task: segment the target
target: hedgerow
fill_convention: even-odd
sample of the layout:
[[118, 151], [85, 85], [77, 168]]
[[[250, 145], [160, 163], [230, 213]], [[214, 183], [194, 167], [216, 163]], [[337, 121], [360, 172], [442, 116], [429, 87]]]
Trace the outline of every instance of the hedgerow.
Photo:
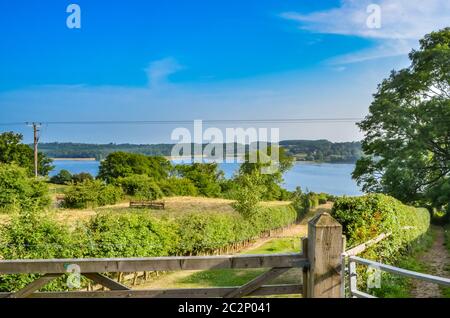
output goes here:
[[430, 222], [430, 214], [426, 209], [409, 206], [403, 204], [399, 201], [389, 196], [381, 194], [369, 194], [369, 195], [358, 197], [344, 197], [337, 199], [333, 206], [332, 213], [333, 217], [342, 224], [344, 233], [347, 239], [347, 246], [352, 247], [367, 241], [383, 233], [392, 233], [389, 237], [365, 251], [364, 257], [384, 262], [394, 262], [403, 253], [407, 252], [409, 247], [417, 240], [427, 232]]
[[84, 245], [92, 247], [84, 256], [97, 257], [116, 257], [149, 256], [180, 255], [192, 255], [212, 253], [229, 245], [249, 240], [257, 237], [266, 231], [284, 227], [295, 222], [297, 215], [293, 208], [286, 206], [273, 208], [261, 208], [260, 212], [253, 218], [249, 220], [235, 213], [190, 213], [175, 219], [161, 219], [143, 214], [99, 214], [78, 229], [82, 236], [86, 237], [89, 241]]
[[[31, 258], [36, 259], [76, 257], [80, 258], [123, 257], [142, 257], [210, 254], [224, 250], [231, 246], [245, 242], [265, 234], [266, 231], [284, 227], [296, 221], [297, 217], [296, 211], [290, 205], [270, 208], [263, 207], [253, 218], [247, 219], [236, 213], [191, 213], [174, 219], [158, 218], [142, 213], [99, 213], [88, 221], [79, 224], [72, 230], [51, 220], [49, 216], [43, 217], [38, 214], [22, 214], [13, 216], [13, 221], [0, 227], [0, 259]], [[21, 289], [38, 275], [0, 275], [0, 292]], [[44, 290], [56, 290], [67, 289], [63, 277], [48, 285]]]

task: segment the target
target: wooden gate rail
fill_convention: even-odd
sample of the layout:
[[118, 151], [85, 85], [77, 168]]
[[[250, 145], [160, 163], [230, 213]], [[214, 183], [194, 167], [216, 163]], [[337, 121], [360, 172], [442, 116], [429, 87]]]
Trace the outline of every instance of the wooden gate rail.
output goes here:
[[[308, 267], [309, 261], [303, 253], [284, 253], [279, 254], [244, 255], [234, 256], [199, 256], [131, 258], [76, 259], [9, 260], [0, 260], [0, 274], [15, 274], [24, 273], [45, 274], [16, 293], [0, 293], [0, 298], [7, 297], [30, 297], [35, 298], [52, 297], [56, 298], [69, 297], [173, 297], [241, 297], [251, 295], [260, 296], [265, 295], [302, 293], [304, 287], [300, 284], [284, 285], [274, 285], [264, 286], [262, 285], [292, 268]], [[271, 269], [242, 286], [217, 288], [171, 289], [161, 290], [157, 289], [139, 290], [133, 290], [99, 273], [151, 271], [159, 270], [163, 271], [228, 269], [265, 268]], [[108, 291], [35, 292], [52, 280], [66, 273], [69, 266], [73, 269], [74, 265], [78, 266], [80, 274], [109, 289]]]
[[[69, 291], [47, 292], [35, 292], [26, 297], [33, 298], [196, 298], [219, 297], [224, 297], [240, 287], [213, 287], [211, 288], [187, 288], [165, 289], [146, 289], [95, 291]], [[264, 296], [277, 295], [298, 294], [302, 293], [302, 284], [282, 284], [278, 285], [264, 285], [245, 296]], [[14, 293], [0, 293], [0, 298], [13, 297]]]
[[[301, 294], [306, 298], [319, 297], [340, 297], [341, 291], [340, 258], [343, 250], [342, 233], [342, 226], [327, 213], [320, 213], [308, 222], [308, 238], [302, 239], [302, 253], [291, 253], [250, 255], [160, 257], [124, 258], [52, 259], [42, 259], [0, 260], [0, 275], [9, 274], [43, 274], [38, 279], [16, 292], [0, 293], [0, 297], [165, 297], [234, 297], [271, 295], [282, 294]], [[100, 273], [140, 272], [145, 271], [211, 270], [216, 269], [249, 269], [251, 268], [265, 268], [269, 270], [242, 286], [230, 287], [175, 289], [150, 289], [142, 290], [132, 289]], [[104, 291], [76, 291], [54, 292], [37, 292], [51, 280], [60, 277], [67, 272], [72, 273], [78, 273], [110, 290]], [[292, 268], [302, 268], [302, 284], [282, 285], [264, 285]]]
[[106, 272], [110, 273], [119, 272], [158, 271], [194, 270], [219, 269], [265, 268], [280, 267], [302, 267], [308, 264], [308, 260], [300, 253], [285, 253], [279, 254], [242, 255], [236, 256], [197, 256], [163, 257], [127, 258], [96, 258], [74, 259], [48, 259], [0, 260], [0, 274], [39, 273], [45, 274], [46, 273], [67, 273], [67, 265], [79, 265], [81, 273], [99, 273]]
[[448, 287], [450, 286], [450, 279], [448, 278], [440, 277], [408, 270], [380, 263], [366, 259], [355, 256], [351, 256], [349, 259], [349, 289], [351, 297], [362, 298], [376, 298], [371, 295], [358, 290], [357, 287], [357, 278], [356, 265], [357, 263], [373, 267], [380, 270], [401, 276], [407, 277], [415, 279], [429, 282]]

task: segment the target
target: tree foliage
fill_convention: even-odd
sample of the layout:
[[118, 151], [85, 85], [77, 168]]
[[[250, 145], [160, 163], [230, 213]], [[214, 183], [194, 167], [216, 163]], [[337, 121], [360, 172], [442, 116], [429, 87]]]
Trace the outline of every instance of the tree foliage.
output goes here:
[[190, 180], [194, 184], [197, 189], [199, 194], [208, 197], [218, 197], [221, 192], [220, 182], [223, 178], [223, 171], [219, 170], [217, 163], [193, 163], [191, 164], [180, 164], [175, 166], [175, 171], [178, 176]]
[[108, 155], [105, 160], [101, 162], [98, 177], [103, 180], [110, 182], [114, 179], [120, 177], [126, 177], [132, 175], [146, 175], [156, 180], [166, 178], [171, 170], [171, 163], [163, 157], [155, 156], [149, 156], [133, 153], [119, 152], [115, 152]]
[[66, 169], [62, 169], [55, 175], [51, 177], [49, 181], [54, 184], [66, 184], [70, 183], [73, 179], [73, 177], [71, 173], [67, 170]]
[[8, 212], [15, 211], [24, 209], [31, 210], [43, 209], [49, 206], [50, 200], [47, 184], [45, 182], [38, 180], [33, 177], [29, 177], [27, 169], [18, 166], [13, 164], [6, 164], [0, 163], [0, 210]]
[[259, 204], [266, 189], [263, 183], [261, 175], [257, 172], [253, 172], [252, 174], [245, 174], [238, 177], [236, 181], [237, 187], [235, 192], [234, 197], [236, 201], [233, 205], [233, 208], [238, 212], [245, 218], [249, 219], [257, 214], [260, 209]]
[[67, 208], [76, 208], [80, 209], [115, 204], [122, 198], [123, 194], [122, 189], [116, 186], [110, 184], [106, 184], [99, 180], [87, 180], [79, 184], [71, 184], [64, 192], [63, 206]]
[[163, 192], [155, 181], [151, 178], [146, 175], [132, 175], [125, 177], [120, 177], [115, 180], [115, 184], [121, 186], [123, 190], [126, 194], [130, 195], [142, 200], [154, 200], [159, 199], [163, 197]]
[[[267, 200], [278, 200], [284, 198], [284, 192], [280, 185], [283, 181], [283, 174], [291, 168], [294, 160], [292, 156], [288, 155], [283, 147], [273, 146], [268, 146], [267, 149], [259, 150], [252, 152], [246, 154], [244, 163], [241, 164], [238, 176], [249, 175], [253, 175], [257, 174], [259, 179], [260, 185], [264, 186], [265, 190], [262, 195], [262, 199]], [[272, 152], [278, 151], [278, 160], [272, 160]]]
[[450, 27], [427, 35], [420, 42], [420, 49], [412, 51], [409, 55], [412, 65], [399, 71], [392, 71], [391, 75], [380, 84], [370, 107], [370, 114], [358, 125], [365, 134], [362, 146], [365, 156], [358, 161], [353, 176], [366, 192], [385, 192], [405, 202], [427, 202], [438, 208], [450, 201], [450, 191], [442, 192], [447, 187], [450, 170]]
[[[30, 176], [34, 175], [34, 153], [32, 148], [27, 145], [22, 143], [23, 137], [21, 134], [10, 132], [5, 132], [0, 135], [0, 163], [13, 163], [19, 166], [27, 169], [27, 172]], [[51, 160], [42, 153], [38, 153], [38, 171], [40, 175], [46, 176], [53, 168], [51, 165]]]

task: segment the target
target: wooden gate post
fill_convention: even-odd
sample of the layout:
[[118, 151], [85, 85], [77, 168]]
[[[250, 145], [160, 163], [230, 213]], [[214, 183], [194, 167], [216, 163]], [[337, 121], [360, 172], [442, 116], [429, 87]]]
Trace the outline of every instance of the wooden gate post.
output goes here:
[[342, 226], [329, 214], [325, 212], [317, 215], [308, 222], [308, 258], [310, 265], [309, 274], [308, 272], [307, 298], [339, 298], [341, 293], [340, 260], [343, 249], [342, 232]]

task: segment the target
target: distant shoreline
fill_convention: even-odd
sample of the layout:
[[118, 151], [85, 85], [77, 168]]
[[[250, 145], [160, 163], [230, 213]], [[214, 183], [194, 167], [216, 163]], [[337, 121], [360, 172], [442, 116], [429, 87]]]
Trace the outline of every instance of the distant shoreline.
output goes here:
[[97, 161], [97, 159], [95, 158], [50, 158], [51, 160], [56, 161], [56, 160], [59, 161]]

